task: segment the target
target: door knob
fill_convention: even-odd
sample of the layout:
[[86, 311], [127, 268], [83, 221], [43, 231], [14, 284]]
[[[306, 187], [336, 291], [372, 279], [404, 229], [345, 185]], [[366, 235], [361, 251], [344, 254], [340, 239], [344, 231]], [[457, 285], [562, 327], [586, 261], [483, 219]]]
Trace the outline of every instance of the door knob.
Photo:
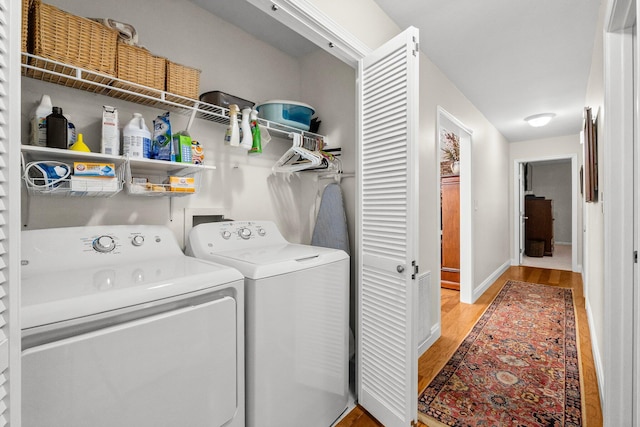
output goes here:
[[405, 269], [404, 266], [400, 265], [398, 265], [397, 268], [397, 272], [399, 273], [403, 273]]

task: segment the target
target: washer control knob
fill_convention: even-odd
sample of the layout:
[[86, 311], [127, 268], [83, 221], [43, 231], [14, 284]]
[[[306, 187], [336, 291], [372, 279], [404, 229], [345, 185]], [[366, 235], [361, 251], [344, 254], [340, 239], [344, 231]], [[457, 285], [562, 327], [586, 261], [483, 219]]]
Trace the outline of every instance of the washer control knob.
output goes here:
[[266, 234], [266, 230], [262, 229], [264, 228], [259, 228], [257, 231], [259, 236], [265, 236]]
[[132, 238], [132, 244], [135, 246], [141, 246], [144, 242], [144, 236], [140, 235], [137, 235]]
[[252, 234], [250, 229], [248, 228], [243, 228], [245, 227], [238, 229], [238, 235], [243, 239], [249, 239], [251, 235]]
[[104, 253], [110, 252], [114, 250], [116, 246], [115, 241], [111, 236], [104, 235], [99, 237], [94, 240], [92, 245], [95, 250], [99, 252]]
[[224, 239], [227, 240], [231, 237], [231, 232], [227, 231], [223, 231], [221, 234]]

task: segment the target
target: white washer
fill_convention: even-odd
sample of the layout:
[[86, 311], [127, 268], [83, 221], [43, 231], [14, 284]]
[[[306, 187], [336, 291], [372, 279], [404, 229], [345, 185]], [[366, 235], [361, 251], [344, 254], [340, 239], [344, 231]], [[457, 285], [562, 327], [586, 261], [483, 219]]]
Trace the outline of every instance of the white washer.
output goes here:
[[186, 253], [203, 259], [212, 260], [238, 269], [245, 277], [245, 303], [246, 393], [246, 419], [248, 427], [329, 427], [347, 407], [348, 393], [348, 315], [349, 293], [349, 256], [340, 250], [287, 243], [273, 222], [263, 221], [240, 221], [200, 224], [190, 231]]
[[170, 229], [158, 226], [95, 226], [22, 231], [21, 301], [22, 339], [22, 426], [27, 427], [107, 427], [244, 426], [244, 305], [243, 276], [235, 269], [183, 255]]

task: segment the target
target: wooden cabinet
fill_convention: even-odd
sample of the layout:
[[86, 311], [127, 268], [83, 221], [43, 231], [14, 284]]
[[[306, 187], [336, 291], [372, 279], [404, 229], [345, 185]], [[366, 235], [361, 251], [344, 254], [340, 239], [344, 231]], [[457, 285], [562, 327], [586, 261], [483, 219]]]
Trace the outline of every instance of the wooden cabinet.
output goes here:
[[441, 251], [441, 286], [445, 288], [460, 290], [460, 197], [459, 176], [446, 176], [441, 178], [441, 204], [442, 208], [441, 215], [442, 226]]
[[553, 201], [542, 198], [526, 198], [525, 201], [525, 232], [525, 253], [529, 256], [542, 256], [538, 253], [535, 253], [534, 247], [531, 242], [544, 241], [544, 256], [552, 256], [554, 248], [553, 223]]

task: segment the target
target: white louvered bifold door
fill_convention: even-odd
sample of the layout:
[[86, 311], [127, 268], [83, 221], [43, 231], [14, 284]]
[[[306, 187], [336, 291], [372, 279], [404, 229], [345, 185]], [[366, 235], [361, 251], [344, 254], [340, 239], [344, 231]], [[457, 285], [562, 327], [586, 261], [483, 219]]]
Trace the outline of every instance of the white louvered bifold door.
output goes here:
[[18, 0], [0, 0], [0, 426], [20, 426], [20, 363], [19, 280], [20, 258], [19, 254], [20, 220], [20, 108], [21, 18], [22, 2]]
[[417, 287], [415, 279], [418, 246], [417, 209], [418, 64], [419, 56], [417, 48], [418, 30], [411, 27], [359, 62], [359, 85], [358, 86], [360, 107], [359, 194], [358, 229], [359, 233], [358, 282], [359, 286], [358, 371], [358, 402], [386, 427], [408, 426], [417, 419], [417, 345], [414, 331], [417, 321]]

